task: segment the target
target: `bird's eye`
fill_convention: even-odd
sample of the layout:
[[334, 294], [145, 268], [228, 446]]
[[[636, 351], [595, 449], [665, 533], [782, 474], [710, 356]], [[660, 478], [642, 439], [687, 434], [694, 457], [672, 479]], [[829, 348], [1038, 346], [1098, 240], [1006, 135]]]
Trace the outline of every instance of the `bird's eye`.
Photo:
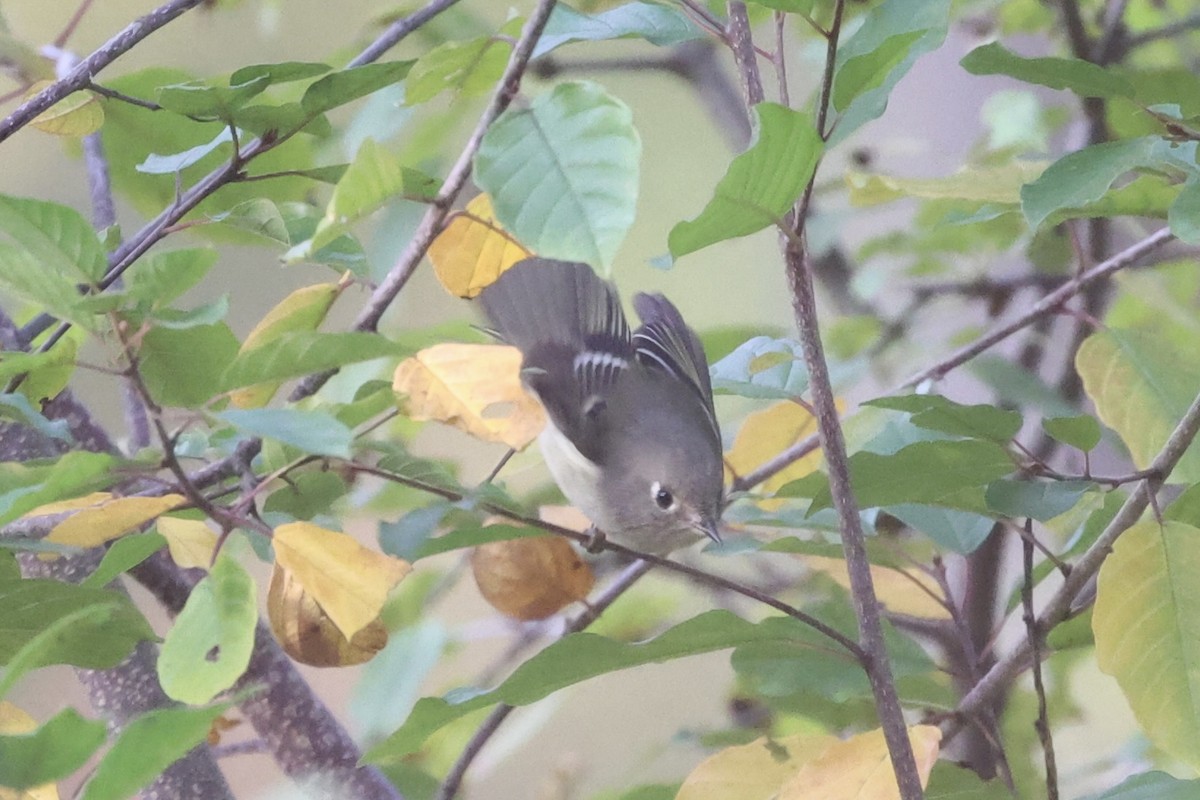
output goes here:
[[675, 505], [675, 499], [672, 493], [656, 481], [651, 487], [653, 500], [660, 509], [664, 511], [670, 511]]

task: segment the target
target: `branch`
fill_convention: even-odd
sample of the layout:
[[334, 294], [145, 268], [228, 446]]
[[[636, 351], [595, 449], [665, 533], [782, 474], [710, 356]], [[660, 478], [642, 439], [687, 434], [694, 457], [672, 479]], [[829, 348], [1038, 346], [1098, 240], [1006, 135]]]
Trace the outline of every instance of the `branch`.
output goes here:
[[[880, 608], [873, 583], [858, 506], [851, 487], [847, 453], [821, 340], [811, 265], [806, 250], [804, 230], [815, 179], [815, 173], [790, 216], [781, 244], [791, 292], [793, 308], [808, 370], [819, 439], [828, 465], [831, 494], [840, 522], [842, 542], [859, 629], [858, 643], [866, 660], [862, 663], [872, 688], [877, 713], [901, 796], [907, 800], [920, 800], [923, 792], [883, 636]], [[825, 136], [845, 0], [836, 0], [829, 35], [816, 123], [818, 134]], [[761, 82], [757, 80], [757, 70], [736, 54], [753, 51], [748, 30], [732, 23], [732, 15], [738, 2], [730, 2], [731, 23], [728, 32], [735, 59], [743, 70], [748, 102], [754, 102], [753, 88], [757, 82], [761, 98]]]
[[[1169, 243], [1175, 238], [1168, 228], [1162, 228], [1088, 271], [1069, 280], [1057, 289], [1044, 297], [1019, 317], [995, 328], [933, 365], [912, 375], [889, 391], [894, 392], [917, 385], [928, 380], [939, 380], [953, 370], [1024, 328], [1057, 311], [1065, 302], [1091, 284], [1108, 277], [1118, 271], [1133, 266], [1143, 257]], [[754, 470], [733, 480], [734, 491], [745, 491], [767, 480], [816, 449], [820, 444], [817, 436], [810, 436], [784, 450]]]
[[[473, 158], [490, 126], [509, 105], [516, 94], [537, 42], [555, 5], [555, 0], [539, 0], [538, 5], [526, 22], [495, 92], [458, 159], [448, 173], [435, 199], [429, 206], [398, 260], [380, 283], [354, 321], [353, 330], [374, 332], [384, 313], [407, 283], [445, 222], [450, 210], [471, 174]], [[289, 399], [296, 401], [314, 394], [335, 374], [336, 370], [310, 376], [299, 384]]]
[[357, 67], [372, 63], [380, 58], [389, 50], [413, 32], [456, 3], [460, 0], [433, 0], [424, 7], [394, 22], [388, 28], [357, 56], [348, 63], [347, 67]]
[[[513, 705], [499, 704], [489, 715], [477, 730], [451, 768], [435, 796], [436, 800], [449, 800], [456, 796], [466, 772], [470, 765], [503, 722], [514, 709]], [[639, 560], [627, 566], [605, 590], [595, 598], [587, 602], [585, 610], [568, 622], [560, 639], [585, 629], [605, 610], [637, 581], [652, 569], [654, 565], [648, 562]]]
[[1132, 49], [1164, 39], [1182, 35], [1200, 28], [1200, 13], [1195, 13], [1187, 17], [1159, 28], [1148, 30], [1130, 37], [1128, 43], [1128, 48]]
[[16, 109], [6, 118], [0, 121], [0, 144], [39, 115], [69, 95], [86, 87], [94, 76], [149, 35], [189, 10], [201, 4], [205, 0], [171, 0], [148, 14], [136, 20], [77, 65], [67, 76], [53, 83]]
[[747, 7], [742, 0], [727, 0], [727, 13], [729, 20], [727, 30], [727, 40], [736, 64], [748, 110], [765, 99], [765, 95], [757, 62], [757, 57], [751, 37]]
[[[1200, 395], [1193, 402], [1149, 468], [1153, 475], [1140, 482], [1109, 524], [1073, 566], [1071, 572], [1048, 602], [1037, 620], [1037, 628], [1044, 635], [1069, 616], [1072, 602], [1098, 572], [1116, 540], [1139, 519], [1154, 494], [1160, 489], [1188, 447], [1200, 432]], [[991, 698], [1006, 687], [1030, 663], [1032, 648], [1028, 640], [1022, 640], [1009, 654], [995, 664], [981, 680], [960, 702], [956, 714], [959, 719], [974, 714]], [[946, 725], [947, 736], [957, 730], [957, 720]]]
[[[1048, 719], [1047, 704], [1041, 664], [1042, 658], [1041, 646], [1043, 633], [1037, 623], [1033, 603], [1034, 582], [1033, 577], [1033, 542], [1027, 537], [1023, 542], [1023, 571], [1022, 600], [1024, 621], [1027, 629], [1027, 639], [1032, 652], [1032, 665], [1034, 685], [1038, 706], [1038, 715], [1034, 725], [1042, 745], [1046, 772], [1047, 800], [1058, 800], [1059, 796], [1055, 753]], [[1032, 538], [1032, 525], [1027, 519], [1025, 531]]]

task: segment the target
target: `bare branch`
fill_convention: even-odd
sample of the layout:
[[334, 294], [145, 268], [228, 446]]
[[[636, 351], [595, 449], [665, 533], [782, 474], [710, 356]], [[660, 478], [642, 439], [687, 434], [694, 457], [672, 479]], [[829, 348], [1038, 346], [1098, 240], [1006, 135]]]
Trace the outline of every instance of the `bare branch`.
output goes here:
[[380, 36], [348, 63], [347, 67], [356, 67], [371, 63], [377, 60], [389, 50], [413, 32], [447, 9], [456, 4], [460, 0], [433, 0], [424, 7], [394, 22]]
[[1038, 715], [1034, 724], [1043, 748], [1046, 777], [1047, 800], [1058, 800], [1059, 794], [1055, 753], [1049, 724], [1045, 689], [1043, 681], [1041, 644], [1043, 633], [1037, 623], [1033, 603], [1033, 592], [1034, 588], [1032, 526], [1028, 519], [1024, 531], [1031, 537], [1023, 539], [1023, 572], [1022, 601], [1028, 642], [1032, 652], [1032, 666], [1034, 685], [1038, 706]]
[[727, 31], [727, 40], [737, 66], [737, 71], [742, 83], [742, 88], [747, 110], [764, 101], [765, 96], [750, 29], [747, 7], [742, 0], [727, 0], [727, 14], [729, 19]]
[[67, 96], [87, 86], [94, 76], [149, 35], [191, 9], [201, 4], [205, 0], [171, 0], [148, 14], [136, 20], [77, 65], [67, 76], [53, 83], [16, 109], [7, 117], [0, 121], [0, 142], [4, 141], [39, 115]]

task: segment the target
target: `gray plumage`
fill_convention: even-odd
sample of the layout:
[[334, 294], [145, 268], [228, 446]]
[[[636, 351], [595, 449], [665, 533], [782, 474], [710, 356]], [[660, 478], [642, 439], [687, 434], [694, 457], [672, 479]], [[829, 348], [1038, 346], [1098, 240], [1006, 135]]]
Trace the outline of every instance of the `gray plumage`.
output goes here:
[[723, 462], [707, 364], [702, 345], [676, 309], [664, 296], [639, 294], [633, 302], [643, 324], [631, 333], [614, 287], [596, 276], [588, 265], [532, 257], [513, 266], [479, 296], [498, 336], [522, 351], [522, 379], [544, 406], [551, 422], [540, 441], [548, 466], [565, 495], [608, 535], [642, 550], [666, 552], [706, 534], [716, 539], [723, 496]]

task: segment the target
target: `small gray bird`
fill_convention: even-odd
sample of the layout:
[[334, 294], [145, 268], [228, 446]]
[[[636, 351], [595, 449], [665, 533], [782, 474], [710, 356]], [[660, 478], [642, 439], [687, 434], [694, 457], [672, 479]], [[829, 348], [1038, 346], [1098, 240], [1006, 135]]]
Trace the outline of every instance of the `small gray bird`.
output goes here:
[[633, 304], [643, 324], [631, 333], [614, 286], [598, 278], [587, 264], [532, 258], [517, 263], [481, 293], [480, 300], [498, 336], [523, 352], [521, 379], [544, 406], [550, 420], [539, 441], [547, 465], [563, 493], [608, 537], [642, 551], [662, 554], [707, 536], [719, 542], [718, 525], [723, 503], [723, 459], [706, 357], [701, 343], [674, 306], [662, 295], [637, 294]]

